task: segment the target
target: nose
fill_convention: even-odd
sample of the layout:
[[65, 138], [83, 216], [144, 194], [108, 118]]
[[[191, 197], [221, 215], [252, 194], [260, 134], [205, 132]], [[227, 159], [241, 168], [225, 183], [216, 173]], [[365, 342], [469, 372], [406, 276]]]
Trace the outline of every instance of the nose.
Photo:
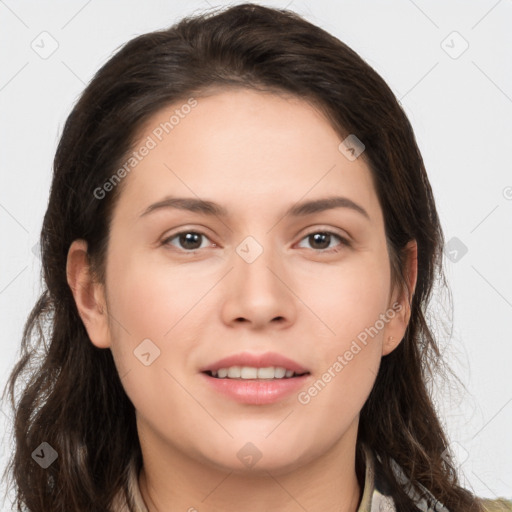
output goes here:
[[264, 247], [249, 239], [246, 244], [242, 243], [232, 255], [233, 268], [223, 281], [221, 312], [223, 321], [228, 325], [247, 324], [254, 330], [268, 328], [268, 323], [284, 329], [295, 322], [297, 311], [297, 299], [293, 292], [293, 280], [282, 259], [270, 246]]

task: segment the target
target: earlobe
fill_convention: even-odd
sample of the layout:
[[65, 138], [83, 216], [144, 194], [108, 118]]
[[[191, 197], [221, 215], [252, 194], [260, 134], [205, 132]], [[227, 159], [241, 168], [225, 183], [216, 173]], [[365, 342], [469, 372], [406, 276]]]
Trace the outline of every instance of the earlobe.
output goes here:
[[93, 344], [99, 348], [108, 348], [110, 345], [110, 334], [109, 332], [105, 298], [102, 285], [95, 281], [91, 271], [87, 250], [87, 242], [84, 240], [74, 240], [71, 245], [68, 252], [66, 270], [68, 284], [70, 287], [80, 316], [88, 333], [90, 339]]
[[382, 354], [383, 356], [388, 354], [392, 352], [399, 344], [401, 342], [401, 338], [397, 338], [393, 336], [388, 336], [386, 340], [384, 341], [383, 346]]
[[416, 240], [411, 240], [404, 249], [406, 258], [405, 266], [406, 286], [402, 288], [400, 295], [392, 305], [394, 312], [394, 316], [387, 326], [382, 346], [382, 356], [386, 355], [393, 351], [399, 344], [404, 337], [411, 315], [412, 300], [417, 282], [417, 244]]

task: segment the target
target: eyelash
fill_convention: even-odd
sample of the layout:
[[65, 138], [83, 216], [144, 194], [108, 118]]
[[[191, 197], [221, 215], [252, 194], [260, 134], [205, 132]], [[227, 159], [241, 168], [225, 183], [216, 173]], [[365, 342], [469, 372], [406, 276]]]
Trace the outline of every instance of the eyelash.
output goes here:
[[[333, 236], [339, 240], [340, 244], [335, 248], [318, 250], [312, 249], [315, 252], [323, 254], [324, 253], [332, 254], [333, 253], [337, 253], [341, 251], [343, 247], [351, 247], [351, 243], [345, 238], [341, 236], [334, 232], [327, 230], [316, 230], [308, 233], [303, 236], [300, 241], [301, 241], [315, 234], [321, 234]], [[209, 239], [207, 235], [199, 231], [189, 230], [185, 230], [174, 234], [167, 238], [162, 241], [162, 245], [170, 245], [169, 242], [174, 239], [184, 234], [196, 234], [204, 237]], [[200, 250], [200, 249], [191, 250], [177, 249], [180, 251], [193, 254]]]

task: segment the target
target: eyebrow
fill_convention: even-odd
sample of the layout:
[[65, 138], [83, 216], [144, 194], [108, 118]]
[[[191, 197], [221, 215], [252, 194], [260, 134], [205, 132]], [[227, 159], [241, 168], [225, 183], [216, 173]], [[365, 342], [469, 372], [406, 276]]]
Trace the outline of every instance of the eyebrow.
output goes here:
[[[162, 200], [150, 205], [141, 213], [140, 217], [145, 216], [155, 211], [167, 208], [179, 209], [210, 216], [229, 217], [229, 213], [227, 209], [219, 204], [211, 201], [194, 198], [188, 198], [172, 197], [168, 196]], [[296, 203], [285, 212], [285, 216], [288, 215], [295, 217], [300, 217], [337, 208], [345, 208], [350, 209], [359, 213], [369, 220], [371, 218], [365, 209], [350, 199], [339, 196], [334, 196]]]

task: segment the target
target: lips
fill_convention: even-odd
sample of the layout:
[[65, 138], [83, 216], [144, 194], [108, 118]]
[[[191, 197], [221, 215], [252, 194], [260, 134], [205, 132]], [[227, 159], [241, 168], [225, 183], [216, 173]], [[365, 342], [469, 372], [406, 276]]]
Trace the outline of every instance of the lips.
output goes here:
[[256, 354], [245, 352], [223, 358], [200, 369], [200, 372], [207, 373], [215, 372], [222, 368], [228, 368], [233, 366], [262, 368], [271, 367], [281, 367], [292, 371], [296, 374], [300, 374], [309, 373], [308, 369], [304, 367], [297, 362], [280, 354], [272, 352], [268, 352], [261, 354]]
[[287, 399], [296, 394], [310, 382], [313, 377], [310, 373], [299, 376], [285, 379], [262, 380], [254, 379], [238, 379], [218, 378], [212, 377], [207, 373], [201, 373], [200, 375], [206, 386], [217, 394], [232, 401], [247, 405], [256, 405], [260, 406], [273, 404]]
[[[223, 396], [242, 404], [251, 405], [265, 405], [279, 402], [298, 392], [303, 386], [313, 378], [310, 372], [303, 366], [297, 362], [280, 354], [269, 352], [262, 354], [253, 354], [246, 352], [224, 358], [201, 368], [201, 376], [208, 387]], [[219, 378], [215, 376], [219, 369], [233, 369], [234, 366], [243, 371], [249, 368], [256, 368], [261, 369], [280, 368], [294, 374], [288, 378], [272, 378], [267, 380], [259, 378]]]

